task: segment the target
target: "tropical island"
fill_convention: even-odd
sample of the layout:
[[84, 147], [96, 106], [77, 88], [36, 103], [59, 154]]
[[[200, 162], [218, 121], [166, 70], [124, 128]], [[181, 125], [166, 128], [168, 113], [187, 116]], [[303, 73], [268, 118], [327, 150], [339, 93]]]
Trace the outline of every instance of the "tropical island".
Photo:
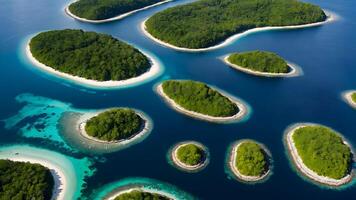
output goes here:
[[200, 143], [193, 141], [189, 141], [185, 142], [182, 142], [175, 145], [170, 153], [170, 158], [174, 165], [175, 166], [185, 171], [192, 172], [196, 172], [201, 170], [206, 167], [209, 161], [208, 156], [208, 151], [206, 147]]
[[167, 9], [157, 13], [142, 23], [141, 27], [144, 33], [150, 38], [164, 46], [184, 51], [200, 51], [209, 50], [221, 47], [227, 44], [236, 38], [240, 37], [244, 34], [264, 30], [291, 28], [301, 28], [320, 25], [328, 20], [327, 16], [321, 8], [315, 5], [294, 0], [218, 0], [200, 0], [195, 2]]
[[157, 92], [169, 105], [177, 111], [191, 117], [212, 122], [224, 123], [225, 122], [232, 122], [240, 120], [247, 114], [247, 109], [245, 105], [236, 99], [201, 82], [189, 80], [167, 80], [157, 86]]
[[39, 164], [34, 164], [27, 162], [22, 162], [0, 159], [0, 195], [1, 199], [29, 199], [48, 200], [52, 199], [54, 188], [54, 179], [50, 170], [47, 168]]
[[99, 87], [114, 87], [126, 85], [142, 81], [154, 75], [159, 71], [157, 63], [153, 59], [148, 57], [137, 49], [109, 35], [92, 32], [88, 32], [81, 30], [66, 29], [64, 30], [58, 30], [43, 32], [38, 34], [31, 39], [26, 49], [26, 54], [33, 64], [43, 70], [52, 74], [77, 82], [87, 85]]
[[330, 186], [340, 186], [346, 184], [352, 180], [353, 174], [352, 168], [353, 158], [353, 153], [350, 146], [340, 134], [329, 128], [321, 125], [304, 123], [294, 125], [287, 129], [285, 138], [289, 154], [298, 170], [303, 174], [312, 180]]
[[133, 189], [131, 190], [125, 191], [120, 194], [119, 194], [112, 200], [172, 200], [172, 198], [170, 198], [162, 194], [151, 192], [140, 189]]
[[252, 140], [242, 140], [237, 142], [233, 145], [232, 149], [229, 155], [229, 167], [234, 175], [240, 180], [247, 182], [256, 182], [264, 180], [270, 173], [270, 163], [271, 155], [267, 149], [267, 148], [260, 144]]
[[224, 58], [224, 62], [233, 68], [247, 73], [259, 76], [274, 77], [287, 77], [297, 75], [297, 70], [292, 65], [287, 63], [283, 58], [276, 54], [272, 52], [262, 51], [248, 51], [250, 52], [234, 53], [229, 55]]
[[356, 109], [356, 90], [352, 90], [344, 92], [342, 94], [343, 99], [347, 102], [345, 103], [347, 103], [352, 107], [355, 109]]
[[112, 21], [121, 19], [132, 14], [170, 1], [172, 0], [137, 0], [133, 1], [129, 0], [79, 0], [74, 2], [67, 6], [65, 10], [67, 14], [75, 19], [85, 22], [96, 23], [100, 23]]

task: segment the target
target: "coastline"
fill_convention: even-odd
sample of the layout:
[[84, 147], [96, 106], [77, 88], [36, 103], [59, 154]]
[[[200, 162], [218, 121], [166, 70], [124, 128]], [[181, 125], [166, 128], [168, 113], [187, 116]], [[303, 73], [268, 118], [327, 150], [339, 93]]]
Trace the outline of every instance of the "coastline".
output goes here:
[[[239, 179], [243, 181], [250, 182], [257, 182], [263, 180], [270, 175], [271, 171], [271, 163], [268, 163], [268, 171], [263, 174], [264, 175], [256, 176], [247, 176], [240, 173], [240, 172], [235, 165], [236, 161], [236, 158], [237, 150], [242, 143], [247, 141], [251, 141], [255, 142], [255, 141], [246, 139], [242, 140], [240, 140], [233, 144], [233, 148], [231, 149], [229, 161], [228, 163], [231, 170], [235, 176]], [[269, 151], [265, 146], [257, 142], [255, 143], [258, 143], [264, 151], [268, 156], [270, 159], [271, 155]]]
[[141, 30], [144, 35], [162, 46], [170, 48], [178, 51], [189, 52], [199, 52], [215, 50], [229, 45], [235, 41], [247, 35], [258, 32], [265, 31], [275, 30], [290, 29], [297, 29], [313, 27], [320, 26], [324, 24], [329, 23], [335, 20], [336, 19], [336, 15], [334, 13], [323, 10], [327, 16], [327, 18], [325, 21], [307, 24], [302, 25], [280, 26], [274, 26], [276, 27], [270, 26], [250, 29], [241, 33], [238, 33], [229, 37], [222, 42], [216, 45], [204, 48], [193, 49], [181, 47], [176, 46], [163, 41], [157, 38], [156, 38], [152, 35], [146, 30], [146, 26], [145, 24], [148, 19], [148, 18], [143, 21], [140, 26]]
[[193, 111], [188, 110], [179, 105], [172, 99], [165, 94], [163, 90], [162, 83], [160, 83], [156, 88], [156, 92], [161, 96], [168, 105], [178, 112], [194, 118], [211, 122], [220, 123], [226, 123], [239, 121], [243, 119], [247, 114], [248, 113], [247, 108], [243, 103], [230, 97], [219, 90], [215, 88], [211, 88], [213, 89], [219, 92], [219, 93], [227, 98], [236, 105], [239, 109], [239, 110], [235, 115], [226, 117], [216, 117], [203, 114]]
[[118, 196], [122, 194], [131, 192], [132, 191], [137, 190], [145, 192], [153, 193], [161, 195], [169, 198], [170, 199], [174, 200], [177, 198], [175, 198], [171, 195], [169, 193], [153, 189], [149, 189], [144, 187], [144, 186], [135, 186], [131, 187], [122, 187], [124, 188], [120, 190], [120, 188], [118, 191], [110, 193], [107, 197], [104, 198], [104, 200], [113, 200]]
[[77, 1], [78, 0], [76, 0], [67, 5], [64, 10], [66, 14], [74, 19], [75, 19], [82, 22], [95, 23], [99, 24], [100, 23], [104, 23], [113, 21], [117, 20], [122, 19], [135, 13], [141, 11], [154, 7], [155, 7], [162, 4], [167, 3], [174, 0], [167, 0], [160, 2], [154, 3], [156, 4], [149, 5], [145, 7], [128, 12], [121, 14], [117, 16], [106, 19], [100, 20], [91, 20], [84, 18], [79, 17], [69, 11], [69, 6]]
[[[186, 142], [181, 142], [175, 145], [171, 151], [170, 153], [170, 157], [173, 162], [174, 165], [181, 169], [185, 171], [191, 172], [195, 172], [199, 171], [203, 169], [208, 165], [209, 161], [209, 155], [208, 150], [203, 144], [193, 141], [184, 141]], [[192, 144], [196, 145], [201, 148], [202, 148], [205, 153], [205, 158], [204, 162], [200, 163], [196, 165], [190, 166], [192, 165], [188, 165], [180, 161], [177, 156], [178, 149], [188, 144]]]
[[350, 91], [346, 91], [342, 93], [342, 97], [346, 103], [350, 105], [352, 108], [356, 109], [356, 102], [353, 101], [352, 96], [353, 93], [356, 93], [356, 90], [348, 90]]
[[298, 76], [302, 74], [300, 69], [297, 68], [294, 64], [287, 62], [288, 66], [291, 70], [290, 72], [286, 73], [277, 73], [263, 72], [257, 71], [239, 66], [239, 65], [234, 64], [229, 61], [228, 58], [231, 55], [228, 55], [223, 58], [223, 62], [233, 68], [240, 71], [244, 72], [248, 74], [265, 77], [269, 77], [273, 78], [274, 77], [278, 78], [283, 77], [294, 77]]
[[161, 69], [159, 62], [145, 52], [137, 48], [143, 54], [150, 60], [151, 66], [148, 71], [136, 77], [118, 81], [100, 81], [88, 79], [58, 71], [40, 62], [32, 55], [29, 44], [32, 38], [27, 42], [25, 52], [27, 57], [31, 64], [42, 71], [46, 72], [51, 75], [68, 80], [72, 81], [77, 84], [92, 87], [105, 89], [106, 88], [112, 89], [124, 87], [133, 85], [137, 83], [146, 81], [156, 76], [160, 73]]
[[[351, 181], [353, 177], [353, 171], [352, 171], [344, 177], [340, 179], [335, 179], [319, 175], [315, 172], [307, 167], [299, 155], [296, 148], [292, 137], [296, 130], [303, 127], [316, 125], [318, 124], [306, 123], [298, 123], [288, 127], [285, 133], [285, 139], [288, 149], [288, 153], [292, 159], [295, 167], [304, 175], [312, 180], [322, 184], [335, 187], [347, 184], [347, 183], [352, 182]], [[352, 149], [350, 145], [343, 139], [344, 144], [348, 146], [352, 152]]]

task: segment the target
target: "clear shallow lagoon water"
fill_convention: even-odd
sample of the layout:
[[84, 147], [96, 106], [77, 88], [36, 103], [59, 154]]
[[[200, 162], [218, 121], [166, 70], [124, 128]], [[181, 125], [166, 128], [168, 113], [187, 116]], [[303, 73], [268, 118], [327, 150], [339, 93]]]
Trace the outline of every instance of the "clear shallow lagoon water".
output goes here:
[[[199, 53], [184, 53], [162, 47], [145, 37], [140, 31], [139, 25], [145, 19], [159, 10], [189, 1], [179, 0], [135, 14], [122, 20], [105, 24], [87, 24], [76, 21], [64, 14], [64, 7], [71, 1], [19, 0], [6, 1], [2, 0], [0, 8], [1, 25], [0, 38], [0, 87], [1, 91], [0, 108], [0, 128], [0, 145], [24, 143], [48, 149], [80, 159], [89, 158], [93, 160], [96, 173], [85, 180], [87, 187], [83, 192], [83, 198], [93, 195], [94, 190], [129, 177], [145, 177], [169, 183], [201, 199], [229, 199], [233, 197], [255, 199], [280, 199], [288, 196], [288, 199], [308, 199], [312, 193], [314, 199], [353, 199], [356, 195], [355, 185], [339, 190], [331, 190], [311, 183], [302, 179], [292, 168], [286, 155], [282, 140], [284, 131], [290, 124], [298, 122], [310, 122], [323, 124], [341, 132], [355, 147], [356, 141], [356, 112], [343, 101], [340, 96], [343, 91], [356, 88], [356, 34], [356, 14], [354, 10], [356, 2], [349, 0], [332, 1], [328, 0], [316, 0], [310, 1], [336, 13], [341, 17], [338, 21], [319, 27], [297, 30], [262, 32], [247, 36], [226, 47], [209, 52]], [[41, 31], [65, 28], [75, 28], [106, 33], [114, 36], [146, 50], [157, 57], [164, 66], [164, 71], [161, 76], [149, 82], [131, 88], [115, 90], [97, 90], [78, 86], [33, 69], [30, 63], [23, 56], [23, 42], [31, 35]], [[140, 143], [123, 150], [108, 154], [99, 155], [77, 152], [69, 149], [59, 134], [51, 131], [40, 133], [26, 127], [40, 118], [26, 118], [9, 129], [5, 128], [6, 119], [15, 116], [33, 116], [35, 109], [25, 109], [30, 104], [15, 99], [24, 94], [50, 99], [49, 104], [56, 102], [64, 106], [68, 104], [77, 109], [101, 109], [111, 107], [132, 107], [143, 111], [151, 117], [154, 123], [154, 129], [148, 137]], [[247, 121], [234, 124], [213, 124], [189, 118], [176, 112], [167, 106], [153, 90], [154, 85], [167, 78], [182, 79], [192, 79], [206, 82], [246, 101], [254, 111]], [[273, 155], [273, 174], [265, 183], [253, 185], [243, 184], [230, 177], [225, 171], [225, 154], [230, 143], [236, 140], [250, 138], [265, 144]], [[275, 79], [256, 77], [236, 71], [227, 66], [218, 58], [232, 52], [256, 49], [275, 51], [289, 61], [295, 63], [303, 69], [304, 75], [299, 77]], [[167, 152], [172, 145], [183, 140], [196, 140], [207, 146], [210, 152], [210, 164], [202, 171], [194, 174], [181, 172], [168, 164], [166, 158]], [[46, 120], [36, 126], [46, 131], [57, 126], [56, 120]], [[25, 131], [19, 133], [20, 128]], [[47, 138], [41, 136], [52, 136]]]

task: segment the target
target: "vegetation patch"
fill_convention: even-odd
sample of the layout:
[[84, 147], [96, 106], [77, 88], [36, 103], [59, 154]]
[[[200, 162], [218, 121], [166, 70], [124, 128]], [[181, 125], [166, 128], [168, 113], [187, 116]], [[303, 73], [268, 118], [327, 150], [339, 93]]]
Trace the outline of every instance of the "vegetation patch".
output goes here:
[[356, 92], [355, 92], [351, 94], [352, 101], [356, 103]]
[[51, 199], [53, 189], [54, 185], [54, 180], [50, 170], [46, 168], [39, 164], [34, 164], [22, 162], [16, 162], [8, 160], [0, 160], [0, 199], [9, 199], [28, 200], [32, 199], [41, 200], [47, 200]]
[[223, 41], [232, 35], [243, 32], [247, 30], [260, 27], [275, 26], [301, 25], [318, 22], [325, 21], [327, 17], [321, 8], [317, 6], [308, 3], [304, 3], [296, 0], [200, 0], [189, 4], [173, 7], [160, 12], [149, 18], [146, 22], [147, 31], [156, 38], [163, 41], [176, 46], [194, 49], [199, 48], [203, 48], [215, 45]]
[[206, 159], [206, 153], [203, 148], [195, 144], [187, 144], [177, 148], [177, 157], [179, 161], [185, 164], [192, 166], [200, 164], [204, 162], [204, 159]]
[[184, 108], [188, 110], [211, 116], [218, 117], [227, 117], [232, 116], [238, 113], [239, 109], [236, 104], [229, 99], [207, 85], [203, 83], [195, 81], [187, 80], [182, 81], [180, 80], [169, 80], [162, 83], [163, 91], [168, 97], [172, 99], [178, 104]]
[[233, 64], [237, 65], [241, 67], [249, 69], [254, 71], [270, 73], [288, 73], [290, 70], [290, 68], [285, 60], [276, 54], [271, 52], [261, 51], [250, 51], [252, 52], [236, 53], [232, 54], [228, 57], [228, 61]]
[[88, 135], [106, 141], [113, 141], [118, 140], [127, 139], [133, 136], [138, 133], [145, 122], [136, 112], [130, 109], [119, 108], [115, 109], [112, 109], [104, 112], [90, 119], [86, 122], [85, 129]]
[[329, 128], [321, 126], [306, 126], [296, 129], [293, 135], [293, 139], [294, 143], [299, 155], [307, 167], [312, 170], [319, 175], [329, 177], [329, 178], [340, 179], [344, 177], [349, 173], [352, 162], [352, 154], [350, 148], [344, 143], [342, 138], [335, 132]]
[[109, 35], [92, 32], [85, 32], [81, 30], [73, 30], [68, 29], [64, 30], [59, 30], [43, 32], [32, 38], [29, 45], [32, 55], [40, 62], [58, 71], [72, 75], [82, 77], [88, 79], [100, 81], [104, 81], [115, 80], [113, 81], [124, 80], [139, 76], [148, 70], [151, 65], [147, 57], [138, 50], [131, 46], [114, 38]]
[[165, 196], [155, 193], [147, 192], [139, 190], [133, 190], [133, 191], [121, 194], [114, 199], [117, 200], [171, 200], [171, 199]]
[[268, 156], [264, 150], [258, 143], [251, 141], [245, 141], [241, 143], [240, 143], [236, 151], [236, 160], [235, 165], [238, 170], [242, 175], [249, 176], [261, 176], [267, 172], [269, 168], [268, 157]]

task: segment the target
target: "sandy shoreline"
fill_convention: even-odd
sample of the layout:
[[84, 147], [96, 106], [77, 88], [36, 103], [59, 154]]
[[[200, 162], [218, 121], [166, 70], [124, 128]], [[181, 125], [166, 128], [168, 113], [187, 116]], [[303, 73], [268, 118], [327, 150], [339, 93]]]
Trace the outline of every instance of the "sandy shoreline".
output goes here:
[[[243, 142], [251, 141], [253, 140], [241, 140], [234, 144], [234, 145], [230, 153], [229, 164], [229, 166], [234, 175], [239, 179], [243, 180], [241, 181], [251, 182], [255, 182], [260, 181], [266, 178], [270, 174], [271, 170], [271, 163], [269, 163], [268, 170], [267, 172], [260, 176], [247, 176], [240, 173], [240, 172], [235, 165], [236, 161], [236, 156], [237, 150], [239, 147]], [[258, 143], [268, 156], [271, 157], [270, 153], [264, 145]], [[254, 140], [253, 142], [255, 142]]]
[[76, 76], [61, 72], [50, 67], [40, 62], [35, 58], [33, 56], [31, 52], [29, 42], [30, 44], [31, 39], [27, 42], [26, 49], [26, 54], [27, 58], [31, 61], [31, 63], [39, 69], [57, 77], [63, 78], [67, 80], [73, 81], [82, 85], [94, 87], [99, 88], [113, 88], [111, 89], [118, 88], [133, 85], [151, 78], [159, 74], [161, 68], [158, 62], [153, 58], [146, 53], [140, 50], [139, 51], [145, 55], [150, 61], [151, 65], [150, 69], [146, 72], [136, 77], [118, 81], [102, 81], [92, 80]]
[[218, 123], [226, 123], [239, 121], [243, 119], [247, 114], [247, 108], [244, 104], [237, 100], [227, 95], [215, 88], [211, 88], [217, 91], [221, 94], [227, 98], [232, 102], [236, 104], [239, 109], [239, 112], [232, 116], [226, 117], [215, 117], [188, 110], [179, 105], [172, 99], [165, 94], [163, 90], [162, 83], [160, 83], [156, 88], [156, 92], [164, 99], [166, 103], [175, 110], [181, 113], [197, 119]]
[[356, 109], [356, 102], [353, 101], [352, 96], [353, 93], [356, 93], [356, 90], [351, 90], [349, 91], [344, 92], [343, 91], [342, 96], [345, 102], [349, 104], [349, 105], [355, 109]]
[[[316, 125], [317, 124], [305, 123], [300, 123], [289, 127], [286, 132], [285, 139], [288, 148], [288, 152], [298, 170], [304, 174], [304, 175], [313, 180], [320, 183], [331, 186], [340, 186], [346, 184], [352, 180], [353, 176], [353, 172], [352, 172], [341, 179], [335, 179], [319, 175], [307, 167], [303, 162], [297, 151], [292, 137], [296, 130], [303, 127], [308, 126]], [[352, 152], [352, 149], [345, 140], [344, 142], [347, 146], [348, 145]]]
[[152, 193], [158, 194], [169, 198], [173, 200], [177, 199], [176, 198], [168, 193], [165, 192], [152, 189], [150, 189], [143, 187], [136, 186], [128, 188], [124, 186], [122, 190], [118, 190], [117, 192], [113, 192], [113, 194], [109, 194], [108, 196], [103, 199], [106, 200], [113, 200], [118, 196], [122, 194], [131, 192], [132, 191], [137, 190]]
[[240, 71], [250, 74], [258, 76], [269, 77], [295, 77], [300, 75], [301, 74], [300, 69], [299, 69], [291, 63], [287, 63], [289, 68], [291, 69], [291, 71], [287, 73], [278, 73], [262, 72], [256, 71], [246, 68], [242, 67], [232, 63], [228, 60], [228, 57], [231, 55], [228, 55], [223, 58], [223, 62], [233, 68]]
[[79, 17], [74, 14], [70, 12], [69, 7], [71, 4], [77, 2], [75, 1], [71, 3], [65, 7], [65, 13], [69, 16], [79, 21], [91, 23], [104, 23], [113, 21], [117, 20], [122, 19], [137, 12], [145, 10], [162, 4], [167, 3], [174, 0], [164, 0], [166, 1], [159, 2], [142, 8], [138, 9], [122, 14], [119, 15], [111, 18], [100, 20], [91, 20], [84, 18]]
[[[182, 142], [175, 145], [172, 150], [170, 154], [170, 156], [174, 164], [175, 165], [180, 168], [187, 171], [198, 171], [204, 168], [208, 165], [209, 161], [208, 155], [209, 155], [207, 148], [202, 144], [194, 141], [185, 141], [187, 142]], [[179, 148], [189, 144], [194, 144], [203, 149], [205, 153], [205, 158], [204, 162], [200, 163], [196, 165], [190, 166], [192, 165], [188, 165], [182, 162], [178, 159], [177, 154]]]
[[146, 30], [146, 26], [145, 24], [148, 19], [148, 18], [143, 21], [140, 26], [141, 30], [145, 36], [146, 36], [152, 40], [165, 47], [171, 48], [175, 50], [187, 52], [196, 52], [209, 51], [221, 48], [225, 46], [229, 45], [235, 41], [249, 34], [258, 32], [263, 31], [275, 30], [290, 29], [296, 29], [312, 27], [319, 26], [333, 21], [336, 19], [336, 15], [334, 13], [323, 10], [327, 16], [327, 18], [325, 21], [302, 25], [280, 26], [279, 28], [278, 26], [274, 27], [269, 26], [269, 27], [254, 28], [241, 33], [238, 33], [229, 37], [222, 42], [216, 45], [210, 47], [204, 48], [192, 49], [188, 48], [180, 47], [170, 44], [158, 39], [153, 36]]

